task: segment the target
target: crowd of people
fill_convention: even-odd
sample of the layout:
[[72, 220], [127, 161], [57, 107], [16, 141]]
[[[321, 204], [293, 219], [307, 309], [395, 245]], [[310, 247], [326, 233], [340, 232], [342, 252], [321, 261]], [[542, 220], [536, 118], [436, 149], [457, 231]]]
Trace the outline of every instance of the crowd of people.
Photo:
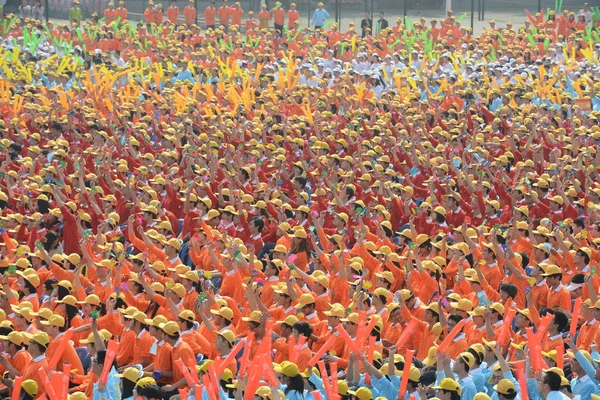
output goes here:
[[477, 37], [449, 12], [444, 20], [399, 21], [362, 36], [352, 26], [345, 33], [316, 13], [313, 30], [275, 19], [275, 26], [237, 23], [205, 29], [161, 18], [132, 25], [123, 14], [68, 27], [7, 15], [0, 25], [2, 37], [0, 60], [0, 285], [0, 395], [12, 399], [337, 399], [550, 399], [600, 399], [599, 303], [600, 223], [600, 96], [600, 47], [594, 11], [585, 6], [578, 14], [552, 10], [527, 16], [524, 28], [498, 27], [494, 21]]

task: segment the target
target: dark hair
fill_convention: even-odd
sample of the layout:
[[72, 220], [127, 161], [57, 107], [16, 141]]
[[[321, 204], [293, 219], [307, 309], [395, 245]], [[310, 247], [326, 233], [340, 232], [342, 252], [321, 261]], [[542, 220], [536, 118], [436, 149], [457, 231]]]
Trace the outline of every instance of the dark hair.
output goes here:
[[292, 248], [289, 253], [297, 254], [303, 252], [305, 252], [308, 258], [310, 258], [310, 249], [309, 244], [307, 239], [300, 238], [298, 243], [297, 245], [292, 247]]
[[140, 392], [141, 396], [145, 397], [151, 400], [155, 399], [160, 400], [164, 397], [164, 392], [156, 385], [151, 385], [146, 387]]
[[304, 321], [299, 321], [301, 322], [297, 322], [293, 325], [293, 329], [297, 330], [299, 334], [305, 336], [307, 339], [310, 338], [313, 332], [313, 329], [309, 323]]
[[476, 364], [481, 364], [483, 360], [482, 355], [474, 349], [472, 348], [470, 348], [466, 350], [469, 353], [474, 357]]
[[460, 356], [459, 357], [460, 361], [463, 365], [466, 372], [469, 372], [470, 368], [470, 367], [464, 357], [462, 355]]
[[501, 285], [499, 290], [504, 292], [508, 294], [509, 297], [513, 299], [517, 296], [518, 292], [518, 290], [516, 286], [512, 283], [508, 282]]
[[568, 318], [564, 313], [557, 311], [554, 315], [553, 323], [557, 325], [558, 325], [558, 331], [562, 333], [569, 323], [569, 319]]
[[448, 317], [448, 321], [452, 321], [456, 323], [458, 323], [463, 319], [460, 315], [454, 314], [453, 314]]
[[194, 326], [194, 322], [190, 321], [180, 318], [179, 319], [180, 321], [185, 323], [187, 329], [190, 330]]
[[590, 256], [586, 255], [588, 254], [586, 253], [580, 249], [581, 250], [577, 250], [577, 252], [580, 256], [584, 257], [586, 265], [587, 264], [589, 264], [590, 260]]
[[561, 387], [561, 383], [562, 381], [561, 376], [554, 372], [550, 371], [544, 373], [543, 378], [543, 383], [548, 384], [552, 392], [553, 391], [559, 391]]
[[37, 200], [37, 207], [39, 212], [43, 214], [47, 214], [49, 211], [49, 202], [45, 200], [40, 200]]
[[299, 176], [295, 178], [294, 181], [300, 185], [303, 189], [305, 187], [307, 183], [307, 179], [305, 177]]
[[263, 219], [261, 218], [253, 218], [252, 221], [254, 225], [258, 230], [261, 233], [264, 228], [265, 224]]
[[43, 241], [43, 245], [44, 249], [48, 252], [58, 246], [59, 238], [58, 234], [54, 231], [50, 231], [46, 233], [46, 234]]
[[458, 391], [451, 391], [442, 389], [441, 391], [444, 393], [450, 393], [451, 397], [451, 400], [460, 400], [461, 396], [458, 393]]
[[435, 318], [439, 323], [439, 313], [435, 312], [434, 310], [428, 309], [427, 308], [426, 312], [430, 312], [433, 318]]
[[578, 218], [573, 221], [573, 223], [574, 225], [582, 229], [586, 228], [585, 227], [585, 221], [583, 219], [579, 218]]
[[36, 293], [37, 291], [37, 290], [33, 285], [33, 284], [26, 279], [23, 279], [24, 283], [24, 289], [25, 287], [28, 291], [28, 294]]
[[302, 395], [304, 391], [304, 381], [303, 377], [299, 374], [298, 374], [293, 377], [289, 377], [289, 383], [286, 388], [284, 392], [286, 395], [291, 392], [294, 391], [298, 392], [298, 394]]
[[29, 395], [26, 391], [22, 389], [20, 393], [19, 400], [33, 400], [34, 398], [33, 396]]
[[521, 267], [524, 268], [528, 265], [529, 265], [529, 254], [522, 252], [517, 253], [520, 255], [522, 259], [521, 263]]
[[126, 398], [131, 397], [134, 395], [133, 391], [136, 385], [136, 383], [131, 381], [130, 380], [123, 377], [122, 379], [121, 377], [122, 385], [122, 398]]
[[502, 399], [504, 399], [511, 400], [516, 398], [517, 394], [517, 392], [515, 391], [508, 394], [498, 393], [498, 397]]
[[59, 282], [56, 279], [52, 278], [50, 278], [44, 282], [44, 290], [53, 290], [54, 288], [53, 284], [54, 285], [55, 285]]
[[58, 287], [57, 285], [57, 296], [59, 300], [61, 300], [68, 295], [70, 295], [70, 293], [69, 289], [59, 285]]
[[79, 311], [77, 307], [67, 304], [65, 304], [66, 308], [65, 323], [64, 328], [70, 328], [71, 326], [72, 320], [75, 316], [79, 315]]

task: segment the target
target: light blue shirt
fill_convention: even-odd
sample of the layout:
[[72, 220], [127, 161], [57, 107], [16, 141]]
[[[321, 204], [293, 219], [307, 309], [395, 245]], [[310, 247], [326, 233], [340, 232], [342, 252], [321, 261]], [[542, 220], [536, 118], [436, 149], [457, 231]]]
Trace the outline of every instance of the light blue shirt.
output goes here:
[[581, 400], [591, 400], [591, 395], [596, 394], [597, 390], [596, 386], [587, 374], [582, 377], [574, 378], [571, 383], [572, 392], [577, 395], [581, 395]]
[[318, 9], [318, 8], [314, 11], [311, 23], [315, 26], [317, 26], [321, 27], [325, 24], [326, 20], [330, 18], [330, 14], [324, 9]]
[[304, 393], [301, 393], [295, 390], [293, 390], [285, 394], [285, 398], [289, 400], [304, 400]]
[[480, 393], [486, 393], [485, 388], [485, 381], [486, 383], [485, 377], [483, 373], [483, 368], [479, 367], [475, 369], [471, 369], [469, 372], [477, 390]]
[[381, 397], [392, 399], [396, 397], [400, 388], [400, 376], [394, 375], [389, 377], [385, 376], [379, 379], [372, 377], [372, 387], [378, 391]]
[[120, 379], [116, 377], [117, 371], [113, 366], [109, 372], [106, 384], [103, 391], [100, 391], [98, 382], [94, 383], [93, 390], [93, 400], [121, 400]]
[[458, 382], [461, 386], [462, 390], [461, 400], [473, 400], [475, 396], [478, 392], [476, 388], [472, 378], [469, 376], [465, 378], [458, 380]]
[[558, 391], [551, 391], [546, 398], [546, 400], [569, 400], [569, 397], [562, 393]]
[[175, 82], [182, 81], [188, 81], [192, 83], [195, 83], [195, 79], [193, 77], [192, 72], [188, 69], [186, 68], [178, 73], [175, 77], [172, 78], [171, 83], [174, 84]]

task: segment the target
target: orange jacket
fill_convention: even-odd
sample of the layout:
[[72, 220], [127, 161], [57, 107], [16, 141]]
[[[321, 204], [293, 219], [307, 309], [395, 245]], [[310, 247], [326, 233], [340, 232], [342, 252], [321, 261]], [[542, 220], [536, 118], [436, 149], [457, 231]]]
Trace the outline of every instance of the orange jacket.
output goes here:
[[196, 16], [197, 14], [196, 9], [192, 6], [189, 6], [189, 5], [185, 7], [184, 12], [184, 23], [189, 26], [195, 23]]
[[292, 29], [295, 25], [295, 23], [300, 17], [299, 12], [296, 10], [289, 10], [288, 13], [288, 28]]
[[178, 23], [178, 20], [179, 10], [177, 6], [169, 6], [167, 10], [167, 18], [171, 23], [176, 24]]
[[285, 15], [285, 11], [282, 7], [275, 9], [273, 12], [274, 20], [274, 24], [283, 26], [284, 25]]
[[231, 18], [231, 23], [232, 25], [241, 26], [242, 24], [242, 17], [244, 13], [244, 10], [240, 7], [236, 7], [238, 8], [231, 8], [230, 12]]
[[211, 26], [215, 25], [215, 18], [217, 13], [217, 9], [215, 8], [207, 7], [204, 12], [205, 20], [207, 26]]

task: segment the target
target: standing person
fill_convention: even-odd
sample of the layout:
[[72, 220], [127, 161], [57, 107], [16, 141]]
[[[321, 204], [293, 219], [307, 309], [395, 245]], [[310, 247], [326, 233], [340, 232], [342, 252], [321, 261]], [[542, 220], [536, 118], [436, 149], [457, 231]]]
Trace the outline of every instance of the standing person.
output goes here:
[[314, 26], [314, 29], [317, 30], [322, 29], [323, 25], [325, 24], [326, 20], [330, 18], [330, 14], [324, 9], [324, 5], [322, 2], [318, 3], [318, 8], [314, 11], [313, 16], [311, 22]]
[[227, 3], [227, 0], [222, 0], [222, 5], [219, 7], [218, 12], [219, 24], [222, 25], [226, 31], [228, 27], [231, 14], [231, 10]]
[[285, 11], [281, 3], [282, 2], [277, 1], [274, 8], [273, 12], [274, 22], [274, 28], [281, 33], [283, 33], [284, 22], [285, 18]]
[[[33, 18], [40, 21], [44, 20], [45, 14], [45, 12], [44, 14], [45, 9], [41, 2], [41, 0], [37, 0], [35, 4], [32, 9], [32, 14]], [[0, 16], [2, 13], [2, 8], [0, 5]]]
[[372, 19], [370, 15], [370, 13], [366, 12], [364, 17], [361, 22], [361, 26], [362, 32], [361, 37], [364, 38], [369, 35], [372, 30]]
[[104, 17], [105, 19], [105, 23], [108, 24], [112, 23], [115, 20], [116, 16], [116, 11], [114, 8], [114, 4], [113, 2], [109, 2], [107, 7], [103, 12]]
[[162, 24], [163, 22], [164, 17], [163, 6], [162, 4], [158, 4], [155, 9], [154, 16], [154, 22], [157, 26]]
[[194, 24], [196, 20], [197, 13], [196, 9], [194, 5], [194, 0], [189, 0], [189, 4], [184, 8], [184, 24], [189, 27], [190, 26]]
[[259, 12], [258, 16], [259, 24], [259, 28], [260, 30], [264, 29], [268, 29], [270, 20], [271, 19], [271, 15], [267, 8], [267, 4], [263, 4], [261, 12]]
[[153, 0], [148, 0], [148, 5], [145, 11], [144, 12], [144, 18], [148, 29], [150, 29], [152, 23], [154, 23], [155, 9]]
[[376, 34], [378, 34], [383, 30], [388, 28], [389, 26], [389, 24], [385, 16], [383, 11], [380, 11], [379, 18], [378, 22], [377, 20]]
[[19, 7], [19, 11], [21, 19], [23, 19], [30, 18], [32, 14], [32, 7], [28, 4], [27, 0], [24, 0], [20, 6]]
[[258, 22], [256, 18], [254, 16], [254, 11], [249, 11], [249, 17], [245, 22], [246, 33], [247, 32], [253, 31], [256, 29]]
[[299, 13], [296, 9], [296, 4], [291, 2], [290, 6], [290, 10], [288, 10], [288, 29], [292, 29], [295, 28], [295, 24], [298, 19], [299, 21]]
[[241, 7], [240, 2], [236, 2], [232, 8], [230, 9], [231, 19], [231, 25], [240, 28], [242, 24], [242, 16], [243, 18], [244, 11]]
[[75, 23], [79, 26], [80, 23], [82, 18], [82, 11], [80, 7], [79, 6], [79, 0], [74, 0], [72, 5], [69, 11], [69, 19], [71, 23]]
[[585, 22], [588, 23], [592, 20], [592, 14], [589, 8], [589, 4], [588, 3], [584, 3], [583, 8], [578, 12], [578, 16], [584, 16], [585, 18]]
[[122, 22], [126, 21], [128, 16], [128, 12], [126, 8], [124, 6], [125, 3], [124, 0], [120, 0], [119, 2], [119, 6], [116, 11], [116, 18], [120, 18], [121, 22]]
[[206, 29], [215, 29], [216, 24], [215, 20], [217, 12], [217, 10], [215, 6], [215, 1], [211, 0], [209, 6], [205, 8], [204, 14], [206, 26]]
[[178, 22], [179, 9], [176, 3], [176, 0], [171, 0], [171, 5], [168, 7], [167, 12], [167, 20], [173, 24], [177, 26]]

